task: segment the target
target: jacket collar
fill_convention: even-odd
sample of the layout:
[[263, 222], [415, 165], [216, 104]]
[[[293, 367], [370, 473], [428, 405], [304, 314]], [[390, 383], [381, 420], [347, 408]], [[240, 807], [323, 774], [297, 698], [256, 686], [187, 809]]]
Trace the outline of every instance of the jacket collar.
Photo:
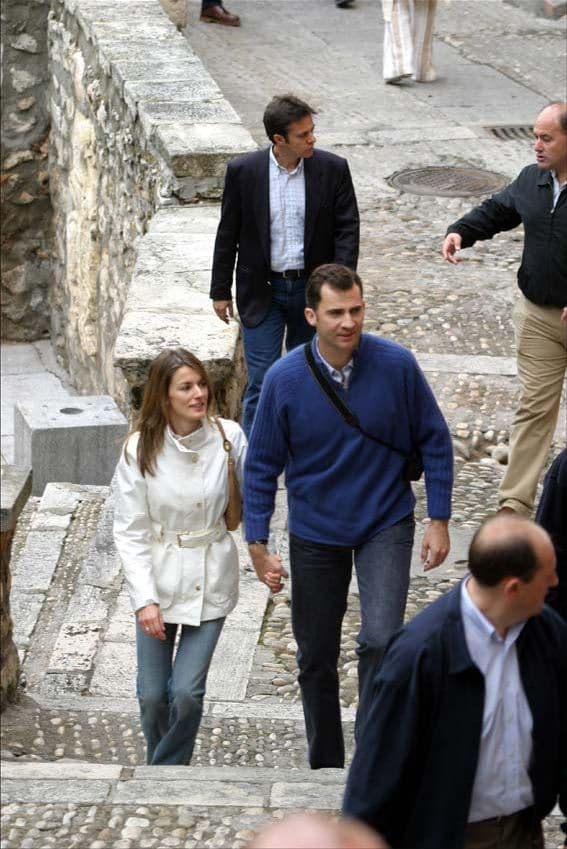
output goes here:
[[211, 426], [207, 417], [205, 417], [200, 428], [186, 436], [180, 437], [174, 434], [169, 425], [166, 426], [166, 432], [165, 437], [169, 444], [181, 453], [195, 452], [202, 448], [209, 435]]
[[461, 612], [461, 590], [464, 579], [447, 594], [448, 613], [446, 625], [448, 635], [449, 665], [451, 674], [458, 674], [468, 669], [476, 667], [471, 657], [467, 646]]
[[548, 186], [553, 184], [553, 180], [552, 175], [550, 170], [543, 170], [540, 174], [537, 183], [538, 186]]

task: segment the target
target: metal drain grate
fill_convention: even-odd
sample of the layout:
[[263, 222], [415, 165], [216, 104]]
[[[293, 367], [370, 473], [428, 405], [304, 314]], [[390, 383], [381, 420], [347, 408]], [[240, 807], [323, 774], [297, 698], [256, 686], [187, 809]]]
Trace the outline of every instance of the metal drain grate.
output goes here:
[[512, 125], [508, 126], [491, 126], [485, 128], [491, 135], [502, 141], [514, 140], [518, 140], [522, 141], [526, 140], [533, 141], [533, 127], [528, 125]]
[[486, 194], [499, 190], [510, 181], [498, 173], [470, 167], [438, 167], [432, 166], [418, 169], [397, 172], [386, 179], [389, 184], [405, 192], [421, 195], [428, 195], [448, 197], [462, 197]]

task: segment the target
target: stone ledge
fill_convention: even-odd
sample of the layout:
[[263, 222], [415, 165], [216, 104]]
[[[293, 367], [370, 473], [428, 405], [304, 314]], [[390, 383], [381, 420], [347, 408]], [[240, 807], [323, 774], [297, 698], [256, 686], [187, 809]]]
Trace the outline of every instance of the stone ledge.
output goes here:
[[[154, 145], [175, 177], [212, 178], [218, 196], [227, 162], [235, 156], [256, 149], [256, 144], [215, 82], [192, 50], [187, 40], [173, 25], [157, 0], [122, 0], [118, 4], [102, 0], [60, 0], [68, 14], [75, 18], [86, 38], [96, 49], [101, 68], [111, 77], [134, 119], [140, 119], [149, 143]], [[210, 193], [211, 186], [190, 186], [196, 191]]]
[[24, 468], [8, 464], [2, 464], [0, 470], [1, 503], [0, 508], [0, 530], [3, 534], [13, 528], [31, 492], [32, 480], [32, 473], [30, 468]]
[[114, 352], [114, 366], [121, 369], [129, 388], [131, 401], [135, 407], [139, 405], [150, 362], [165, 348], [181, 346], [189, 349], [201, 359], [209, 370], [214, 384], [217, 404], [223, 414], [233, 418], [238, 415], [244, 378], [244, 368], [238, 325], [235, 321], [227, 325], [219, 321], [214, 314], [208, 292], [214, 240], [218, 218], [218, 208], [205, 204], [195, 207], [159, 210], [152, 220], [147, 234], [139, 242], [137, 259]]

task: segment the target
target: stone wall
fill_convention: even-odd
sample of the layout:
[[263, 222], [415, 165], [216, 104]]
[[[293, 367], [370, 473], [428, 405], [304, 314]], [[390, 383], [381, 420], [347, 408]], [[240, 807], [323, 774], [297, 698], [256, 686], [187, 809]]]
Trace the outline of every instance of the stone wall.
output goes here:
[[[136, 258], [138, 239], [145, 233], [156, 209], [219, 198], [227, 159], [255, 146], [232, 108], [156, 0], [53, 0], [49, 23], [52, 131], [50, 142], [50, 177], [56, 239], [56, 254], [52, 300], [52, 340], [76, 387], [83, 393], [108, 393], [125, 404], [128, 391], [121, 371], [113, 366], [113, 351]], [[156, 288], [156, 300], [164, 294]]]
[[0, 214], [2, 218], [1, 253], [2, 319], [2, 337], [10, 340], [31, 341], [47, 335], [49, 331], [48, 287], [50, 281], [51, 209], [48, 184], [47, 153], [47, 139], [49, 131], [49, 113], [47, 99], [47, 30], [48, 0], [2, 0], [1, 53], [1, 96], [2, 118]]

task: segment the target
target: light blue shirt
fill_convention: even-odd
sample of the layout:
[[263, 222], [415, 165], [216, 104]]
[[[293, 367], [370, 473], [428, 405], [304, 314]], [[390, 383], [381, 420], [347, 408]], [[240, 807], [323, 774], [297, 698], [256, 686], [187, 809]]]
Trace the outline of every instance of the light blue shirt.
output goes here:
[[532, 750], [532, 717], [520, 676], [516, 648], [516, 641], [525, 623], [521, 623], [508, 630], [505, 638], [501, 638], [493, 625], [476, 606], [469, 594], [466, 580], [461, 588], [461, 610], [467, 646], [472, 659], [485, 678], [485, 698], [480, 748], [469, 813], [469, 823], [509, 815], [533, 805], [533, 791], [528, 772]]
[[351, 358], [347, 364], [341, 369], [337, 369], [327, 362], [320, 352], [317, 339], [316, 346], [317, 353], [323, 363], [329, 372], [332, 379], [339, 384], [346, 390], [348, 390], [349, 383], [353, 368], [353, 358]]
[[304, 269], [305, 188], [304, 159], [300, 158], [298, 165], [293, 171], [289, 171], [277, 163], [272, 147], [269, 159], [269, 195], [270, 217], [271, 267], [273, 271], [283, 271], [287, 269]]
[[551, 171], [552, 178], [553, 182], [553, 210], [556, 206], [561, 193], [567, 186], [567, 182], [560, 184], [557, 176], [555, 172]]

